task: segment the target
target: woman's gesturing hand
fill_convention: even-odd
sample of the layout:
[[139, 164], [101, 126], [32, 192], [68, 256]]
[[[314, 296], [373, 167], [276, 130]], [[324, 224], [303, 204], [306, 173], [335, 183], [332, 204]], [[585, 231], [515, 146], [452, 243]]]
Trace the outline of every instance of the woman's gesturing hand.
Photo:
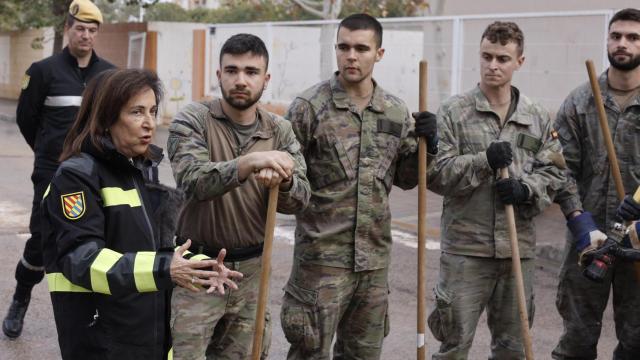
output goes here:
[[188, 260], [183, 258], [183, 254], [191, 246], [191, 241], [187, 240], [184, 244], [179, 247], [175, 252], [170, 267], [170, 272], [172, 280], [177, 285], [194, 292], [199, 292], [201, 287], [208, 288], [206, 292], [224, 294], [225, 292], [225, 285], [232, 289], [237, 289], [237, 284], [231, 279], [242, 279], [243, 275], [237, 271], [233, 271], [224, 266], [223, 262], [226, 252], [224, 249], [220, 251], [217, 260], [210, 259], [204, 260]]

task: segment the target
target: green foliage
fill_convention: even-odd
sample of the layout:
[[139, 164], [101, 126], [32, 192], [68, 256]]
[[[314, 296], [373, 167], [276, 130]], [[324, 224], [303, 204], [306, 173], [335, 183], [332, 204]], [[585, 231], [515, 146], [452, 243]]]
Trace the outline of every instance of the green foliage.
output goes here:
[[278, 21], [311, 19], [313, 17], [291, 2], [268, 0], [227, 0], [221, 4], [220, 8], [214, 9], [198, 8], [190, 10], [186, 10], [173, 3], [159, 3], [149, 8], [144, 16], [147, 21], [173, 21], [211, 23], [230, 23], [245, 22]]
[[358, 13], [363, 12], [378, 18], [395, 17], [407, 17], [419, 15], [421, 11], [428, 7], [428, 1], [424, 0], [390, 0], [384, 1], [362, 0], [345, 0], [340, 14], [340, 19], [354, 13]]
[[160, 3], [148, 8], [145, 13], [145, 21], [161, 21], [184, 22], [189, 22], [193, 21], [189, 13], [184, 9], [178, 5], [174, 3]]
[[54, 7], [60, 6], [60, 2], [64, 4], [67, 0], [2, 0], [0, 3], [0, 31], [11, 31], [50, 26], [59, 26], [62, 22], [59, 17], [54, 14]]
[[[185, 10], [175, 3], [163, 2], [156, 0], [93, 0], [101, 10], [106, 23], [137, 21], [141, 5], [145, 10], [145, 21], [152, 21], [219, 23], [258, 22], [317, 19], [316, 17], [303, 9], [292, 0], [223, 0], [220, 7], [216, 9], [201, 8], [190, 10]], [[0, 0], [0, 31], [20, 30], [50, 26], [54, 26], [57, 32], [61, 32], [64, 24], [64, 14], [71, 0]], [[429, 5], [427, 0], [344, 0], [340, 17], [357, 12], [366, 12], [377, 17], [415, 16]]]

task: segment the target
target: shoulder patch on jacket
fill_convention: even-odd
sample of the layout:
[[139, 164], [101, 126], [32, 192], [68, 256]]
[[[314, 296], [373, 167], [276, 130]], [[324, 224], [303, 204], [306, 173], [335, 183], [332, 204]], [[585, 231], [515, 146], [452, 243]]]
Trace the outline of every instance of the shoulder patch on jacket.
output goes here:
[[61, 201], [63, 213], [66, 218], [72, 220], [76, 220], [80, 218], [84, 215], [86, 207], [85, 206], [84, 191], [61, 195]]
[[27, 89], [30, 81], [30, 77], [28, 74], [24, 74], [24, 75], [21, 82], [21, 89], [23, 90]]

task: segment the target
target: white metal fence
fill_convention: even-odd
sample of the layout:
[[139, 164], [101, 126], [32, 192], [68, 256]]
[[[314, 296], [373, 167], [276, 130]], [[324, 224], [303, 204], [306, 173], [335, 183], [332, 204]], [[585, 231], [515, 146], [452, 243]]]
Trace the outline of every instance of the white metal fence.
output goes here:
[[[608, 22], [615, 10], [595, 10], [597, 11], [528, 13], [382, 19], [384, 29], [383, 46], [386, 50], [384, 57], [376, 66], [374, 76], [382, 87], [405, 100], [411, 109], [418, 109], [418, 61], [424, 57], [429, 63], [429, 109], [435, 111], [441, 102], [449, 96], [465, 91], [476, 85], [479, 80], [479, 50], [480, 36], [487, 25], [496, 20], [517, 22], [525, 34], [525, 62], [514, 78], [514, 84], [530, 97], [539, 101], [551, 111], [556, 111], [562, 101], [572, 89], [587, 79], [584, 60], [593, 59], [598, 69], [603, 70], [608, 66], [606, 54], [606, 38]], [[220, 47], [231, 35], [242, 32], [255, 34], [264, 40], [270, 52], [271, 83], [263, 98], [267, 101], [289, 103], [297, 93], [328, 77], [327, 70], [336, 69], [333, 47], [338, 21], [302, 21], [296, 22], [229, 24], [212, 25], [209, 32], [207, 58], [207, 91], [209, 95], [218, 95], [219, 91], [215, 75]], [[332, 33], [330, 37], [322, 36], [322, 28]]]

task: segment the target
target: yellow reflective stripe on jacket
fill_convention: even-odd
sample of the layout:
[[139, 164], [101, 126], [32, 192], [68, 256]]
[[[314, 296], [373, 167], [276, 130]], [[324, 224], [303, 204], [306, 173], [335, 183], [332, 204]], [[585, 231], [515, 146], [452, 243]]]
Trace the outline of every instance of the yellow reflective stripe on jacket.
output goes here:
[[173, 360], [173, 348], [170, 348], [167, 355], [167, 360]]
[[100, 190], [101, 196], [104, 203], [104, 207], [114, 206], [121, 205], [128, 205], [131, 207], [137, 207], [141, 206], [140, 197], [136, 189], [124, 190], [122, 188], [114, 187], [105, 187]]
[[111, 295], [111, 294], [107, 277], [107, 273], [122, 256], [123, 255], [110, 249], [103, 248], [95, 259], [91, 265], [90, 269], [91, 285], [94, 292], [96, 292]]
[[48, 273], [46, 274], [48, 286], [50, 292], [91, 292], [91, 291], [80, 286], [76, 285], [72, 283], [61, 273]]
[[149, 292], [158, 290], [155, 281], [153, 272], [156, 253], [154, 252], [137, 252], [135, 257], [134, 266], [134, 270], [133, 270], [136, 287], [139, 292]]
[[[189, 260], [205, 260], [210, 259], [212, 258], [204, 254], [196, 254], [189, 258]], [[183, 252], [183, 256], [185, 256], [193, 253], [188, 250], [185, 250], [184, 254]], [[178, 250], [179, 246], [176, 246], [174, 250], [174, 251]]]

